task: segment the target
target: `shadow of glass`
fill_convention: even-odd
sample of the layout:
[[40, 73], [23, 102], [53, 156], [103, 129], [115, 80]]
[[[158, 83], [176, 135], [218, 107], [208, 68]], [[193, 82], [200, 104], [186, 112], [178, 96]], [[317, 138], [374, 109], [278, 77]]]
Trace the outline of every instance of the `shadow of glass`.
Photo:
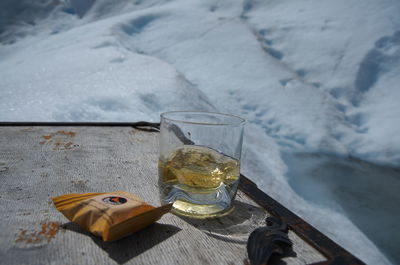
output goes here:
[[103, 242], [101, 238], [93, 235], [75, 223], [70, 222], [62, 225], [64, 229], [76, 232], [88, 236], [103, 250], [108, 253], [109, 257], [119, 264], [123, 264], [135, 257], [145, 252], [170, 237], [179, 232], [181, 229], [172, 225], [156, 223], [142, 230], [121, 239], [111, 242]]
[[265, 220], [268, 214], [263, 208], [258, 207], [242, 202], [236, 200], [234, 203], [234, 210], [228, 215], [217, 218], [198, 219], [194, 219], [178, 216], [183, 220], [212, 237], [228, 242], [242, 244], [246, 244], [248, 237], [253, 230], [261, 226], [265, 226]]

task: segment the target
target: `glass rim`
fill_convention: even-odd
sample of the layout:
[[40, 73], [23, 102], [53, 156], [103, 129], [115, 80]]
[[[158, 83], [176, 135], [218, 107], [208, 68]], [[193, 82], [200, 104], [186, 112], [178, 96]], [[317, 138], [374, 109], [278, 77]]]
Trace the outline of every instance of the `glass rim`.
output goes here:
[[[217, 112], [199, 111], [187, 111], [184, 110], [180, 111], [170, 111], [164, 112], [160, 114], [161, 119], [164, 119], [170, 121], [182, 123], [187, 124], [199, 125], [218, 126], [239, 126], [244, 125], [246, 121], [245, 119], [235, 115], [224, 113]], [[235, 122], [218, 122], [218, 123], [190, 121], [182, 119], [172, 118], [168, 117], [168, 115], [173, 114], [186, 114], [184, 113], [189, 114], [201, 114], [218, 116], [227, 117], [235, 120]]]

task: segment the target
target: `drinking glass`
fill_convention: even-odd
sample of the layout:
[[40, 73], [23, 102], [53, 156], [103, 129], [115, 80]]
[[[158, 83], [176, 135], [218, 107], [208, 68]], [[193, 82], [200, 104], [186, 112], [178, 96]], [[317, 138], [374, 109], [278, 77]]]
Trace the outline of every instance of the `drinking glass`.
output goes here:
[[243, 138], [243, 132], [245, 120], [239, 117], [227, 114], [207, 112], [185, 111], [174, 111], [161, 114], [160, 134], [159, 175], [159, 187], [162, 204], [173, 203], [172, 211], [176, 214], [195, 218], [217, 217], [229, 213], [232, 209], [232, 203], [237, 191], [240, 174], [240, 162]]

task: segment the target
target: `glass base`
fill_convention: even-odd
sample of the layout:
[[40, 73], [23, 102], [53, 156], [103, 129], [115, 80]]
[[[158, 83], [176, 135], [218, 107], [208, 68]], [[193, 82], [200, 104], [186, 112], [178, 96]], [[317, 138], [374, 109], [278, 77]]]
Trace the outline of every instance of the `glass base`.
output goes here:
[[223, 209], [218, 205], [199, 205], [177, 200], [177, 201], [174, 202], [171, 212], [178, 215], [187, 217], [200, 219], [209, 218], [214, 218], [221, 217], [227, 215], [234, 210], [234, 209], [233, 205], [225, 209]]
[[211, 218], [220, 217], [229, 214], [233, 209], [232, 200], [230, 195], [229, 188], [225, 185], [221, 185], [218, 189], [199, 192], [198, 190], [191, 190], [183, 189], [178, 185], [173, 187], [162, 201], [164, 204], [173, 203], [172, 212], [178, 215], [193, 218]]

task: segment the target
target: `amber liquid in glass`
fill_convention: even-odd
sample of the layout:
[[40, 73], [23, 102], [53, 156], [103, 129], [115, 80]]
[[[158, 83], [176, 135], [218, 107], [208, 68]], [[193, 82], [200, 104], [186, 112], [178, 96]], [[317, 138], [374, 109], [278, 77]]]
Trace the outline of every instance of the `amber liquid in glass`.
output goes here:
[[209, 217], [222, 215], [227, 213], [231, 208], [231, 201], [235, 194], [239, 179], [240, 165], [239, 161], [231, 157], [225, 155], [213, 149], [202, 146], [190, 145], [185, 145], [171, 153], [168, 157], [159, 160], [159, 174], [161, 198], [164, 203], [169, 203], [173, 202], [173, 210], [178, 214], [195, 217]]

